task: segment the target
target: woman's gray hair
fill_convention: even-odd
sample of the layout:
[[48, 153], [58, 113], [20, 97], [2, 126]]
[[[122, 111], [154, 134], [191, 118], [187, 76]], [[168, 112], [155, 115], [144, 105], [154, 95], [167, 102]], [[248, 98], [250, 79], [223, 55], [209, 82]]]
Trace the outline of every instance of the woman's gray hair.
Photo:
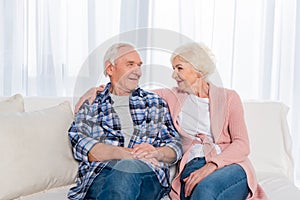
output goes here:
[[113, 65], [115, 65], [115, 61], [121, 56], [120, 53], [119, 54], [121, 48], [125, 48], [134, 49], [136, 48], [131, 44], [127, 43], [117, 43], [115, 44], [114, 44], [108, 48], [104, 56], [103, 63], [104, 68], [104, 72], [105, 76], [107, 76], [106, 69], [106, 63], [107, 61], [111, 63]]
[[197, 71], [202, 72], [203, 76], [205, 79], [214, 72], [214, 71], [216, 67], [215, 57], [214, 55], [208, 47], [202, 43], [198, 43], [192, 42], [194, 43], [188, 43], [181, 46], [176, 49], [175, 50], [172, 55], [170, 61], [171, 59], [171, 62], [177, 57], [183, 61], [183, 62], [187, 62], [191, 64], [194, 68]]

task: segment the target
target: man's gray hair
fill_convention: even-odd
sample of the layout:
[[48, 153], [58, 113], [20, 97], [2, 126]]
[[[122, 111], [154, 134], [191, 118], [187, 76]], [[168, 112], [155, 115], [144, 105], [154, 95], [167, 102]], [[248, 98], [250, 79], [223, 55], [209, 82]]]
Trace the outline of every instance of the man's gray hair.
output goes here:
[[135, 48], [132, 44], [126, 43], [115, 43], [117, 44], [113, 44], [112, 46], [108, 48], [104, 56], [103, 63], [104, 68], [104, 72], [105, 76], [107, 76], [106, 69], [106, 63], [107, 61], [111, 63], [113, 65], [115, 65], [115, 61], [120, 57], [120, 55], [119, 53], [121, 48], [126, 48], [135, 49]]

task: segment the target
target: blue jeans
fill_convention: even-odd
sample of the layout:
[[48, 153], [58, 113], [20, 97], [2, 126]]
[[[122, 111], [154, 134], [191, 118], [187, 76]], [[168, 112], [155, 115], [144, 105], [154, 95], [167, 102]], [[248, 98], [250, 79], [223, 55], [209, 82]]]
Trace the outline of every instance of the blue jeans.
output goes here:
[[103, 169], [93, 182], [88, 191], [85, 198], [87, 200], [95, 199], [96, 200], [138, 200], [136, 199], [145, 200], [154, 200], [159, 199], [165, 195], [169, 190], [169, 189], [162, 186], [158, 180], [155, 173], [151, 169], [150, 167], [141, 161], [137, 160], [121, 160], [119, 161], [113, 161], [107, 166]]
[[181, 191], [180, 196], [181, 200], [194, 200], [198, 199], [211, 200], [244, 200], [248, 196], [249, 190], [247, 183], [247, 178], [245, 172], [242, 167], [236, 164], [229, 165], [219, 169], [214, 172], [206, 177], [196, 185], [194, 189], [189, 197], [184, 197], [184, 189], [185, 183], [184, 185], [183, 179], [187, 177], [194, 171], [202, 167], [206, 164], [205, 158], [195, 158], [186, 164], [180, 179], [181, 183]]

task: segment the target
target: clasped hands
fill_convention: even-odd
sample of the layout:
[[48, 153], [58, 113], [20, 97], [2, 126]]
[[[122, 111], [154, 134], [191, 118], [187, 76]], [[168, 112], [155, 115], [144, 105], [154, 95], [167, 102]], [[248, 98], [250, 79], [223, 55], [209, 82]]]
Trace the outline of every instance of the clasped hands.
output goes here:
[[131, 154], [133, 159], [138, 159], [150, 162], [151, 163], [154, 165], [159, 167], [160, 165], [159, 160], [160, 162], [163, 158], [159, 150], [150, 144], [146, 143], [140, 143], [142, 144], [137, 144], [135, 145], [130, 153]]
[[160, 147], [156, 148], [150, 144], [147, 143], [137, 144], [132, 148], [126, 148], [117, 146], [109, 145], [102, 143], [98, 142], [100, 143], [95, 144], [93, 148], [89, 151], [88, 156], [88, 160], [91, 162], [108, 161], [106, 160], [121, 159], [119, 160], [126, 159], [138, 159], [146, 161], [151, 163], [156, 166], [160, 166], [159, 160], [161, 162], [164, 158], [164, 153], [160, 149], [164, 147]]
[[[159, 166], [159, 161], [163, 159], [163, 157], [158, 149], [147, 143], [143, 143], [134, 146], [132, 151], [131, 152], [131, 156], [132, 154], [133, 158], [138, 159], [145, 160], [150, 162], [154, 165]], [[195, 186], [204, 178], [213, 172], [217, 169], [217, 165], [213, 163], [210, 162], [206, 164], [201, 168], [191, 173], [188, 177], [184, 179], [185, 184], [185, 188], [184, 193], [185, 191], [185, 197], [186, 197], [190, 196]]]

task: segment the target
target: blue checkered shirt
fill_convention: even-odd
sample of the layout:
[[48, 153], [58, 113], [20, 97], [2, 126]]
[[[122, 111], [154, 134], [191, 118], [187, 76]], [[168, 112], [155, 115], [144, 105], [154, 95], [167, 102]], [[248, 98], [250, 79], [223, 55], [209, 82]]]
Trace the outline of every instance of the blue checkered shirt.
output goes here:
[[[99, 93], [92, 105], [88, 105], [87, 100], [82, 106], [76, 116], [69, 130], [69, 136], [73, 150], [74, 158], [79, 161], [79, 167], [76, 187], [70, 189], [68, 196], [71, 199], [83, 199], [92, 183], [96, 177], [107, 164], [109, 162], [88, 162], [88, 153], [95, 144], [100, 142], [111, 145], [124, 147], [124, 137], [121, 128], [120, 120], [117, 114], [112, 107], [112, 100], [109, 92], [110, 84], [107, 85], [103, 92]], [[134, 132], [128, 145], [131, 149], [135, 144], [148, 143], [156, 147], [168, 146], [176, 152], [176, 160], [171, 164], [175, 164], [182, 156], [182, 149], [179, 136], [173, 125], [167, 105], [159, 96], [141, 89], [137, 88], [131, 95], [129, 99], [129, 106], [134, 128]], [[157, 167], [149, 163], [145, 163], [153, 170], [162, 186], [169, 187], [169, 164], [161, 162], [161, 167]]]

